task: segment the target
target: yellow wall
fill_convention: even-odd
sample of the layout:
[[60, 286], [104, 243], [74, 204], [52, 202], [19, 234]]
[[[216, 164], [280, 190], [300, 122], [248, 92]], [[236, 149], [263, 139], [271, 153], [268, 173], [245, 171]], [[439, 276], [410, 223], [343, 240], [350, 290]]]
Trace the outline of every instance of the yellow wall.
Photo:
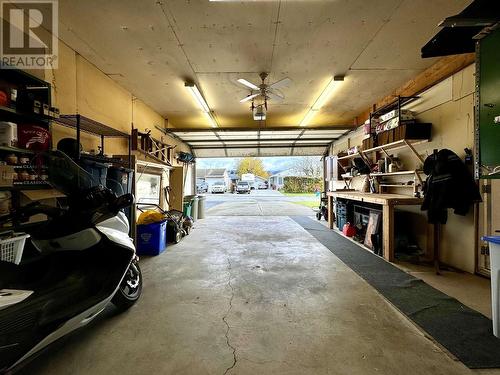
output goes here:
[[[45, 71], [45, 80], [52, 84], [53, 94], [53, 105], [60, 109], [61, 114], [80, 114], [130, 134], [133, 122], [135, 128], [145, 132], [146, 128], [152, 130], [153, 137], [160, 139], [171, 145], [177, 145], [175, 152], [184, 151], [189, 153], [189, 149], [185, 144], [163, 134], [156, 129], [154, 125], [164, 126], [164, 118], [139, 99], [134, 99], [133, 95], [118, 84], [64, 43], [59, 42], [59, 68]], [[105, 145], [105, 154], [126, 154], [128, 150], [126, 141], [119, 139], [107, 139]], [[60, 139], [66, 137], [75, 137], [75, 131], [55, 124], [53, 130], [53, 143], [55, 147]], [[82, 143], [84, 150], [96, 150], [100, 142], [99, 138], [88, 135], [82, 133]]]
[[[474, 149], [474, 76], [475, 66], [471, 65], [419, 95], [421, 99], [415, 102], [409, 109], [415, 111], [419, 122], [432, 122], [432, 138], [430, 142], [419, 145], [415, 147], [421, 156], [425, 157], [435, 149], [449, 148], [461, 157], [465, 155], [464, 148]], [[475, 260], [476, 254], [473, 210], [472, 208], [466, 217], [455, 215], [450, 209], [448, 223], [442, 226], [442, 234], [440, 244], [441, 260], [447, 264], [472, 273], [475, 271]], [[425, 249], [432, 244], [432, 231], [425, 224], [421, 225], [423, 213], [418, 208], [405, 208], [405, 211], [413, 212], [414, 216], [415, 233], [418, 233], [419, 246]], [[349, 141], [351, 146], [361, 145], [363, 137], [362, 131], [358, 130], [337, 141], [332, 147], [331, 154], [335, 154], [340, 151], [345, 150]], [[408, 151], [391, 153], [401, 158], [407, 171], [419, 167], [415, 157]], [[342, 187], [343, 183], [334, 183], [330, 187]], [[358, 189], [360, 185], [359, 179], [352, 184]]]

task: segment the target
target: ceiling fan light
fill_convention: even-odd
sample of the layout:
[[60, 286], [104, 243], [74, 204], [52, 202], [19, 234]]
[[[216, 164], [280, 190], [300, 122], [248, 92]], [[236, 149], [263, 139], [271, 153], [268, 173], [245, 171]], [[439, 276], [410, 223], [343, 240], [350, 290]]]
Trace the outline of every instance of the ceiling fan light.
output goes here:
[[241, 78], [237, 80], [237, 82], [254, 90], [259, 90], [259, 87], [252, 83], [244, 79]]
[[210, 110], [206, 101], [202, 95], [198, 88], [194, 83], [187, 82], [186, 81], [185, 86], [188, 90], [197, 103], [200, 108], [206, 113], [210, 112]]

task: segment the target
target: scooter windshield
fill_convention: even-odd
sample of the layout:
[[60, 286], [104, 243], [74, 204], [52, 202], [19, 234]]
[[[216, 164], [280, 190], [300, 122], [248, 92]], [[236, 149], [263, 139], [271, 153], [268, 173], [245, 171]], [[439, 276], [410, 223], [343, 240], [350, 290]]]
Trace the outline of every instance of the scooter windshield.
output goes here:
[[53, 151], [42, 154], [42, 157], [44, 162], [47, 167], [48, 175], [48, 182], [55, 188], [68, 196], [76, 196], [87, 189], [100, 184], [92, 176], [77, 164], [67, 155], [63, 152], [59, 151]]

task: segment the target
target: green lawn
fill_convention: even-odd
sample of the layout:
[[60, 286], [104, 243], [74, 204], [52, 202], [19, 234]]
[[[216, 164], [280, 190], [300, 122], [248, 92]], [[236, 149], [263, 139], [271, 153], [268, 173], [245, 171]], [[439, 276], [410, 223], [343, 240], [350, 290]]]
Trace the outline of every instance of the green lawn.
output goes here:
[[307, 197], [316, 198], [316, 195], [313, 193], [283, 193], [283, 195], [288, 196], [302, 196]]
[[318, 208], [319, 206], [319, 201], [298, 201], [294, 202], [291, 203], [293, 203], [305, 206], [311, 208]]

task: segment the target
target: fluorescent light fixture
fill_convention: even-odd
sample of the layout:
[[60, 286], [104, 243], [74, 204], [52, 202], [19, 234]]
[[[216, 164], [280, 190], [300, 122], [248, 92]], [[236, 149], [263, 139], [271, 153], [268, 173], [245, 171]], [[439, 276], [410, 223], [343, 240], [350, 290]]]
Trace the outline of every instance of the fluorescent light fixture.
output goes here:
[[315, 101], [298, 126], [307, 126], [314, 117], [326, 103], [331, 96], [334, 91], [339, 85], [340, 83], [344, 81], [344, 76], [334, 76], [327, 85], [324, 89], [320, 95]]
[[210, 112], [208, 105], [205, 100], [201, 93], [197, 87], [194, 83], [187, 82], [186, 81], [185, 86], [198, 104], [201, 109], [206, 113]]
[[204, 112], [204, 114], [208, 121], [211, 127], [215, 128], [219, 126], [218, 125], [212, 113], [210, 112]]
[[202, 95], [198, 88], [194, 83], [190, 82], [185, 82], [185, 86], [188, 90], [199, 106], [202, 110], [204, 115], [208, 121], [211, 127], [218, 127], [218, 124], [205, 99]]

